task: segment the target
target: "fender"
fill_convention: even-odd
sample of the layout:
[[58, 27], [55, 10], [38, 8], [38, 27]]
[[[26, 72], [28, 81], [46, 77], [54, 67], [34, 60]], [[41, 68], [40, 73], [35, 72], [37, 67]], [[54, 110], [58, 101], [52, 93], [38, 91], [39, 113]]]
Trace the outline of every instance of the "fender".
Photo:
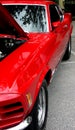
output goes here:
[[[46, 66], [45, 67], [40, 76], [38, 83], [36, 87], [36, 89], [34, 97], [35, 101], [36, 101], [36, 97], [38, 96], [42, 83], [45, 78], [47, 82], [47, 84], [49, 84], [52, 76], [52, 71], [48, 65]], [[47, 73], [48, 75], [48, 80], [47, 77]]]

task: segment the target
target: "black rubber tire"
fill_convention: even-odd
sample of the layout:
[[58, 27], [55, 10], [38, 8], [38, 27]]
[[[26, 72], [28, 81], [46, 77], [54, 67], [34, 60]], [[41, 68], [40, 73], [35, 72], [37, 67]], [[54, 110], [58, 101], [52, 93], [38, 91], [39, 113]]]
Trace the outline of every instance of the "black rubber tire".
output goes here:
[[69, 59], [71, 55], [71, 37], [68, 43], [68, 44], [64, 57], [63, 56], [63, 61], [65, 61]]
[[[46, 127], [47, 113], [48, 112], [48, 91], [47, 91], [47, 83], [46, 80], [43, 81], [38, 97], [36, 101], [36, 103], [35, 105], [32, 112], [32, 122], [31, 125], [29, 126], [28, 130], [45, 130]], [[39, 111], [39, 103], [40, 103], [40, 99], [42, 97], [42, 99], [45, 98], [44, 100], [45, 100], [45, 105], [44, 105], [45, 106], [45, 112], [43, 111], [43, 113], [41, 114], [42, 115], [44, 114], [44, 119], [43, 116], [41, 116], [40, 120], [38, 119], [38, 116], [39, 114], [38, 114], [39, 113], [38, 111]], [[41, 95], [43, 90], [44, 95]], [[39, 124], [39, 122], [43, 122]], [[42, 96], [39, 98], [40, 95]], [[42, 101], [42, 104], [44, 104]], [[43, 121], [41, 121], [43, 119]], [[44, 97], [43, 97], [44, 96]], [[45, 114], [44, 113], [45, 113]]]

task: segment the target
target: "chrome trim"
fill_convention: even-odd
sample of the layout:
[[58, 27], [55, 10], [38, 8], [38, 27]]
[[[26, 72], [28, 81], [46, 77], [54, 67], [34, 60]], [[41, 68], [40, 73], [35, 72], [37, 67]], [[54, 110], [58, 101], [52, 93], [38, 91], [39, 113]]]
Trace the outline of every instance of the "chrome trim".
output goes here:
[[24, 120], [22, 121], [24, 122], [22, 122], [16, 126], [6, 129], [3, 130], [22, 130], [26, 128], [30, 125], [32, 121], [32, 117], [30, 116], [28, 117]]

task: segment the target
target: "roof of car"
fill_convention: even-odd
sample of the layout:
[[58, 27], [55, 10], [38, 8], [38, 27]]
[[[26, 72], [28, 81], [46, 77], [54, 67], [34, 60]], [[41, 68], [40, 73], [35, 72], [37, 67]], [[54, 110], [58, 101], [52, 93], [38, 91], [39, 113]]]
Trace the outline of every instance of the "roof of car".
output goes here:
[[52, 0], [0, 0], [1, 3], [8, 4], [15, 3], [13, 4], [20, 3], [25, 3], [38, 4], [44, 4], [48, 3], [53, 4], [55, 2]]

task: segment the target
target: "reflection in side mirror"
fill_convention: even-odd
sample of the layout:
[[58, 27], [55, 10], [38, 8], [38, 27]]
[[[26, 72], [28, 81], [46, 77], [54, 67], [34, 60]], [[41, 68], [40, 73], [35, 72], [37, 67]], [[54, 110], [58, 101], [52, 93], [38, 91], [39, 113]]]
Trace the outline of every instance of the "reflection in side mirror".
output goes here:
[[53, 22], [52, 25], [53, 28], [57, 28], [60, 24], [60, 21], [56, 21], [58, 22]]

